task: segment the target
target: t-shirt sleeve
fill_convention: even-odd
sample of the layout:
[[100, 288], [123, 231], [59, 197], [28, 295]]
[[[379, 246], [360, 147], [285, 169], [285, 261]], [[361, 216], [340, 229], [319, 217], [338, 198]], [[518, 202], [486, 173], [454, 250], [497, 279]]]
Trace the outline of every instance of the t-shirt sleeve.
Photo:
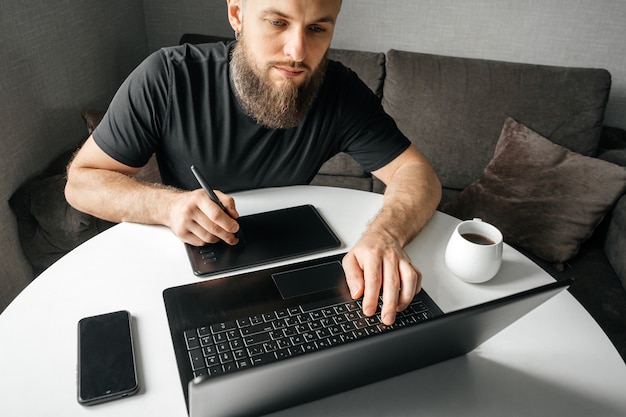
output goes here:
[[340, 107], [342, 150], [354, 158], [366, 171], [371, 172], [383, 167], [392, 161], [410, 146], [411, 142], [398, 128], [394, 120], [385, 112], [379, 99], [353, 72], [349, 71], [348, 77], [342, 77], [341, 85], [344, 92], [341, 96], [343, 102]]
[[103, 119], [93, 133], [93, 137], [97, 145], [106, 153], [117, 161], [129, 166], [138, 167], [145, 165], [156, 149], [167, 111], [168, 99], [169, 73], [168, 62], [163, 51], [159, 51], [152, 54], [135, 69], [122, 84], [115, 95]]

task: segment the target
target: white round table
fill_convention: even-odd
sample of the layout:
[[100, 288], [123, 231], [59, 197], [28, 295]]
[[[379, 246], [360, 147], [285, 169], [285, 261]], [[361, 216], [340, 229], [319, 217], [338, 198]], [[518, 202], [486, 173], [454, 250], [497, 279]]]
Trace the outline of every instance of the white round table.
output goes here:
[[[183, 417], [186, 413], [161, 292], [169, 287], [196, 282], [201, 279], [193, 275], [183, 245], [167, 228], [124, 223], [111, 228], [75, 249], [34, 280], [0, 316], [0, 416], [152, 416]], [[606, 336], [592, 318], [568, 292], [562, 292], [467, 355], [371, 385], [276, 413], [281, 416], [346, 415], [526, 416], [547, 415], [587, 416], [626, 416], [626, 366]], [[91, 407], [83, 407], [76, 402], [77, 323], [79, 318], [127, 308], [134, 318], [141, 391], [133, 397]], [[468, 284], [452, 276], [443, 263], [443, 249], [458, 220], [438, 212], [421, 233], [406, 249], [414, 263], [423, 273], [423, 287], [444, 311], [451, 311], [550, 282], [552, 278], [529, 260], [509, 246], [505, 246], [502, 268], [496, 277], [484, 284]], [[382, 195], [346, 189], [308, 186], [298, 186], [234, 193], [240, 215], [303, 204], [314, 204], [342, 240], [343, 248], [306, 257], [300, 260], [344, 252], [354, 244], [382, 203]]]

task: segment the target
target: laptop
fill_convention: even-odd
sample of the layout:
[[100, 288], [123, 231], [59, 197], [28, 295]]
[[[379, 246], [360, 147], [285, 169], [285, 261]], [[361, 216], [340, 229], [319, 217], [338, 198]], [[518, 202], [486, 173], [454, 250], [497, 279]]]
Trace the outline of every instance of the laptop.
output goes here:
[[317, 259], [166, 289], [163, 295], [182, 387], [190, 417], [259, 415], [277, 411], [365, 385], [466, 354], [518, 319], [570, 285], [572, 280], [563, 280], [482, 304], [444, 314], [423, 289], [408, 309], [399, 314], [394, 325], [390, 327], [381, 324], [379, 316], [367, 317], [362, 316], [360, 301], [351, 300], [341, 265], [342, 253]]

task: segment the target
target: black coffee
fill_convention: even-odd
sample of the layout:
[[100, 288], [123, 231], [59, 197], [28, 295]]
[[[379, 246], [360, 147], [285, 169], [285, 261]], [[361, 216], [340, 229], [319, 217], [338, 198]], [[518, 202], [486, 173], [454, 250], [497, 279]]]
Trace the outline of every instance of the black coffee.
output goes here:
[[491, 245], [495, 244], [495, 242], [488, 238], [482, 235], [475, 233], [464, 233], [460, 235], [467, 240], [473, 243], [481, 245]]

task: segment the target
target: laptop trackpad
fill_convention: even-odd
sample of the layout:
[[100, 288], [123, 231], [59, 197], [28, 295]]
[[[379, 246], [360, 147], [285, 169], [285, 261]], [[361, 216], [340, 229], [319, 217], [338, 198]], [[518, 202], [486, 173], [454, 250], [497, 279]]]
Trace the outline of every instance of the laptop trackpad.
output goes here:
[[315, 293], [340, 287], [346, 285], [344, 272], [341, 264], [338, 260], [318, 265], [272, 274], [272, 277], [283, 299], [288, 299]]

